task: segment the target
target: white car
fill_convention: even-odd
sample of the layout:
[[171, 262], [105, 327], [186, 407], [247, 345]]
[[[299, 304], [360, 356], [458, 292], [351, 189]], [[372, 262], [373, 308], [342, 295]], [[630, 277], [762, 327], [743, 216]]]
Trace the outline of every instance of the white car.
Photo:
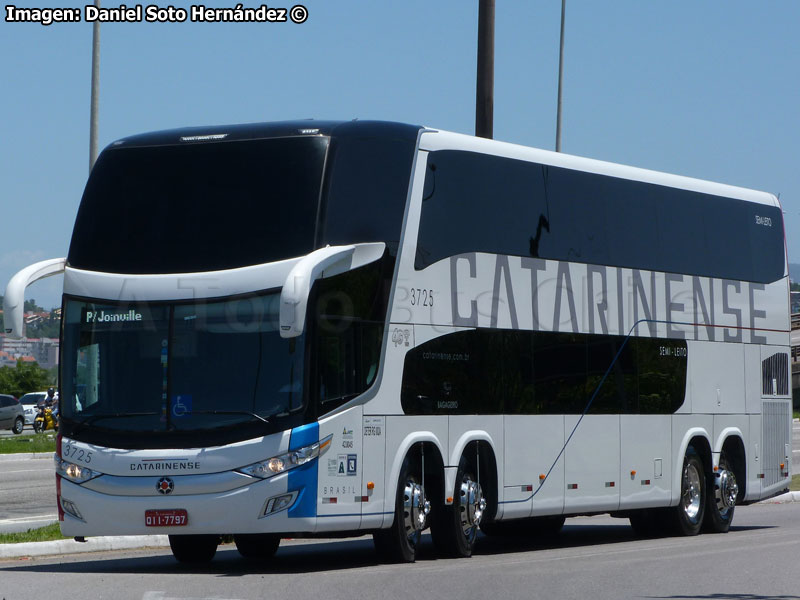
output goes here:
[[23, 395], [19, 402], [22, 404], [24, 409], [24, 421], [25, 425], [32, 425], [37, 413], [37, 405], [47, 397], [47, 392], [34, 392]]

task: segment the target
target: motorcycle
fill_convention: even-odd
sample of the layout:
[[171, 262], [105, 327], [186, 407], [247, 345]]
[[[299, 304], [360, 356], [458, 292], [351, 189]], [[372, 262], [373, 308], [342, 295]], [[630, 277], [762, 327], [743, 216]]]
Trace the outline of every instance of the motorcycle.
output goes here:
[[41, 433], [47, 430], [51, 430], [58, 431], [58, 423], [56, 418], [53, 414], [52, 410], [49, 406], [39, 410], [39, 411], [33, 422], [34, 433]]

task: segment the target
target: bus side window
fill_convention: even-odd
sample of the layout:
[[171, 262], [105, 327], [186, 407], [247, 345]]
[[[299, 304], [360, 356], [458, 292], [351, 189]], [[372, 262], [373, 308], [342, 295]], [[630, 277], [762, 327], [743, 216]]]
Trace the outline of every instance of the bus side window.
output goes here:
[[322, 408], [322, 412], [327, 412], [368, 389], [376, 379], [383, 335], [383, 322], [378, 320], [374, 310], [379, 303], [374, 300], [380, 289], [381, 260], [354, 271], [319, 281], [315, 287], [312, 363], [314, 371], [312, 376], [314, 395]]

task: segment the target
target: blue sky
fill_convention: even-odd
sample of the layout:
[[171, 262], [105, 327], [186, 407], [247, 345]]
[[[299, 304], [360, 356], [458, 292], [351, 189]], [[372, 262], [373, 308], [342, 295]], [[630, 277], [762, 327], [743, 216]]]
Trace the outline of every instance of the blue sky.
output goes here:
[[[790, 262], [800, 262], [800, 5], [796, 0], [747, 1], [675, 0], [661, 3], [645, 0], [567, 0], [562, 150], [569, 153], [779, 193], [784, 208]], [[475, 70], [478, 0], [304, 0], [310, 16], [305, 24], [102, 24], [101, 33], [100, 147], [129, 134], [174, 127], [304, 118], [374, 118], [409, 122], [466, 133], [474, 132]], [[37, 260], [66, 255], [71, 229], [88, 172], [88, 143], [92, 27], [88, 23], [43, 25], [1, 22], [0, 27], [3, 90], [0, 94], [0, 290], [15, 271]], [[497, 0], [494, 138], [547, 149], [554, 149], [560, 0]], [[28, 295], [48, 307], [59, 304], [58, 281], [45, 281], [30, 288]], [[83, 7], [85, 3], [17, 2], [17, 7]], [[208, 7], [231, 7], [235, 2], [209, 2]], [[295, 3], [278, 0], [269, 6], [290, 8]], [[104, 7], [118, 7], [120, 2], [103, 2]]]

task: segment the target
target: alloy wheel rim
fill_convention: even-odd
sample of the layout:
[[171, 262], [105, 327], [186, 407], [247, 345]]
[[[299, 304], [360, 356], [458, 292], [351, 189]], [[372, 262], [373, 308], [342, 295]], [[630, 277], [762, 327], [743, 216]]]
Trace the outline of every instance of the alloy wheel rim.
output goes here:
[[733, 471], [729, 470], [726, 462], [721, 459], [719, 467], [720, 469], [717, 475], [717, 482], [715, 488], [715, 497], [718, 511], [725, 517], [735, 506], [739, 490], [738, 484]]
[[701, 475], [694, 464], [690, 463], [684, 467], [683, 480], [683, 485], [684, 489], [682, 497], [682, 503], [684, 512], [691, 521], [696, 522], [701, 509]]
[[465, 475], [461, 483], [459, 503], [460, 520], [463, 533], [467, 539], [471, 539], [476, 535], [487, 504], [480, 485], [477, 481], [472, 480], [471, 475]]
[[421, 532], [425, 527], [427, 523], [427, 518], [430, 511], [430, 503], [425, 496], [424, 487], [412, 479], [409, 479], [405, 484], [403, 495], [404, 511], [404, 526], [407, 538], [412, 542], [416, 540]]

